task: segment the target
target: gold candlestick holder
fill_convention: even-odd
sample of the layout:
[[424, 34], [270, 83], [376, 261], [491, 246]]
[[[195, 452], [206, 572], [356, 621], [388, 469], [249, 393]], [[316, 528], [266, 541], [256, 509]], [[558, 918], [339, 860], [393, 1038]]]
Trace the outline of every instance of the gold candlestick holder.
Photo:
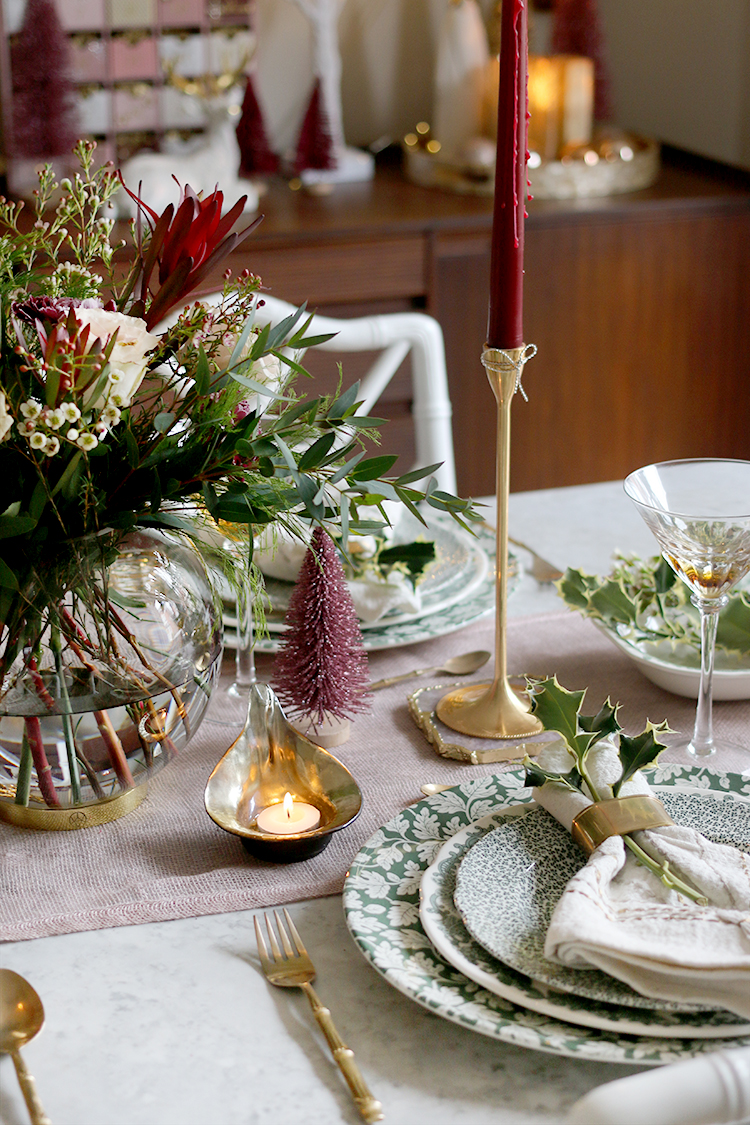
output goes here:
[[[494, 739], [517, 739], [540, 733], [543, 728], [539, 720], [529, 713], [529, 706], [513, 689], [507, 677], [506, 625], [507, 621], [508, 519], [510, 456], [510, 413], [513, 396], [520, 388], [522, 395], [521, 378], [526, 361], [537, 352], [533, 344], [514, 349], [502, 350], [485, 346], [482, 361], [497, 402], [496, 479], [497, 514], [496, 525], [496, 585], [495, 670], [493, 683], [475, 684], [452, 690], [437, 703], [436, 713], [441, 722], [453, 730], [476, 737]], [[515, 757], [514, 748], [509, 745], [507, 759]]]

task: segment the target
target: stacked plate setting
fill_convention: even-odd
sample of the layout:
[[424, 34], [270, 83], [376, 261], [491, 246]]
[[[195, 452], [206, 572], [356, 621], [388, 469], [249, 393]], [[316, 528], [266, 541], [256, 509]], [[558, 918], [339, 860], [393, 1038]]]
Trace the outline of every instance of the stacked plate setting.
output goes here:
[[[532, 801], [521, 770], [514, 770], [462, 784], [410, 807], [378, 831], [354, 859], [343, 893], [348, 926], [367, 960], [399, 990], [440, 1015], [492, 1037], [544, 1051], [620, 1063], [663, 1064], [727, 1046], [750, 1046], [750, 1025], [727, 1011], [709, 1011], [648, 999], [598, 970], [573, 970], [544, 959], [544, 935], [554, 907], [570, 877], [586, 862], [566, 830]], [[662, 766], [653, 777], [654, 787], [676, 822], [696, 827], [712, 839], [750, 852], [749, 779], [700, 767]]]
[[[495, 534], [479, 524], [474, 537], [462, 529], [449, 517], [430, 512], [428, 530], [410, 515], [400, 521], [398, 531], [391, 544], [411, 542], [421, 537], [435, 542], [436, 556], [419, 582], [421, 604], [418, 610], [408, 613], [393, 612], [372, 623], [361, 623], [365, 649], [372, 651], [416, 643], [456, 631], [493, 612], [495, 607]], [[285, 626], [283, 621], [294, 584], [266, 577], [265, 586], [272, 607], [266, 614], [269, 636], [256, 638], [256, 651], [277, 652]], [[226, 645], [236, 646], [236, 618], [232, 605], [226, 604], [224, 617]], [[512, 577], [517, 573], [516, 560], [510, 558]]]

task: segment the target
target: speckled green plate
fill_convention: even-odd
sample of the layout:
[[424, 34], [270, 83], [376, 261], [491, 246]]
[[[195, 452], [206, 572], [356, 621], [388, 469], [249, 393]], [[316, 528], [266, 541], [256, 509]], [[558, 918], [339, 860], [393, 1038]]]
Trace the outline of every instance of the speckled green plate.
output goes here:
[[[586, 859], [564, 828], [542, 809], [517, 806], [527, 814], [511, 820], [502, 810], [467, 827], [445, 844], [422, 879], [420, 916], [423, 926], [439, 953], [470, 979], [524, 1007], [577, 1024], [622, 1033], [673, 1038], [728, 1038], [750, 1033], [750, 1024], [731, 1013], [655, 1000], [640, 995], [624, 983], [598, 970], [582, 971], [553, 964], [544, 957], [544, 941], [551, 914], [569, 879], [580, 869]], [[654, 787], [677, 823], [698, 826], [714, 839], [710, 824], [718, 825], [723, 843], [742, 844], [748, 839], [748, 807], [743, 797], [711, 791], [688, 795], [673, 787]], [[726, 827], [720, 824], [722, 814], [731, 822]]]
[[[478, 985], [439, 955], [422, 926], [419, 914], [419, 895], [422, 876], [446, 841], [471, 824], [497, 810], [530, 801], [530, 790], [523, 787], [523, 770], [513, 770], [466, 783], [413, 805], [380, 829], [356, 855], [344, 888], [344, 907], [349, 928], [363, 955], [394, 987], [438, 1015], [486, 1035], [516, 1045], [568, 1056], [615, 1062], [658, 1066], [722, 1048], [750, 1045], [750, 1035], [718, 1039], [702, 1038], [670, 1039], [581, 1026], [521, 1006]], [[735, 793], [750, 799], [750, 779], [701, 768], [666, 765], [655, 772], [654, 782], [684, 790], [700, 789]], [[695, 1016], [704, 1021], [705, 1012]]]

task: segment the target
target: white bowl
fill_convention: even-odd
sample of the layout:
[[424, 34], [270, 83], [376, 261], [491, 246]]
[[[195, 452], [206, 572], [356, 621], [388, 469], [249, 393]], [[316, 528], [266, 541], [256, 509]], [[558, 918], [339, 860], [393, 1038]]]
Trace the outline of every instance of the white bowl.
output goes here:
[[[595, 622], [602, 632], [626, 655], [632, 660], [646, 677], [658, 686], [671, 693], [698, 700], [700, 669], [687, 667], [682, 664], [669, 662], [648, 652], [646, 641], [637, 646], [600, 623]], [[715, 668], [713, 675], [712, 694], [715, 701], [741, 700], [750, 699], [750, 658], [747, 666], [729, 669]]]

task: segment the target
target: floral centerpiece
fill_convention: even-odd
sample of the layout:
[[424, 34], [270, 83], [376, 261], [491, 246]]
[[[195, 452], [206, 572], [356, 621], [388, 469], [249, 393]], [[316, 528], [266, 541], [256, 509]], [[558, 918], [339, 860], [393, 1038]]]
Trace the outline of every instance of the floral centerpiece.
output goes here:
[[[156, 215], [140, 198], [132, 233], [135, 248], [120, 261], [105, 203], [121, 185], [110, 167], [94, 169], [92, 144], [76, 147], [82, 172], [57, 186], [49, 169], [42, 172], [32, 219], [22, 214], [22, 205], [0, 200], [0, 715], [0, 799], [18, 806], [78, 804], [134, 785], [132, 761], [148, 766], [193, 729], [187, 702], [207, 698], [219, 648], [217, 623], [195, 550], [205, 524], [239, 527], [252, 550], [252, 528], [272, 524], [294, 529], [302, 520], [335, 527], [345, 553], [348, 533], [383, 528], [362, 510], [397, 500], [416, 513], [420, 499], [463, 520], [472, 518], [469, 503], [414, 483], [435, 468], [386, 480], [396, 457], [367, 455], [362, 438], [377, 428], [378, 420], [357, 416], [357, 385], [329, 397], [301, 397], [294, 381], [305, 373], [294, 354], [313, 343], [304, 310], [263, 329], [253, 323], [262, 283], [246, 269], [236, 278], [227, 270], [219, 302], [187, 304], [192, 291], [210, 284], [218, 265], [254, 227], [235, 232], [243, 200], [223, 215], [220, 189], [201, 199], [186, 185], [179, 205]], [[95, 746], [112, 781], [108, 790], [85, 746]], [[51, 745], [40, 728], [53, 714], [58, 719]], [[155, 561], [165, 573], [153, 581]], [[179, 571], [169, 570], [176, 551]]]

